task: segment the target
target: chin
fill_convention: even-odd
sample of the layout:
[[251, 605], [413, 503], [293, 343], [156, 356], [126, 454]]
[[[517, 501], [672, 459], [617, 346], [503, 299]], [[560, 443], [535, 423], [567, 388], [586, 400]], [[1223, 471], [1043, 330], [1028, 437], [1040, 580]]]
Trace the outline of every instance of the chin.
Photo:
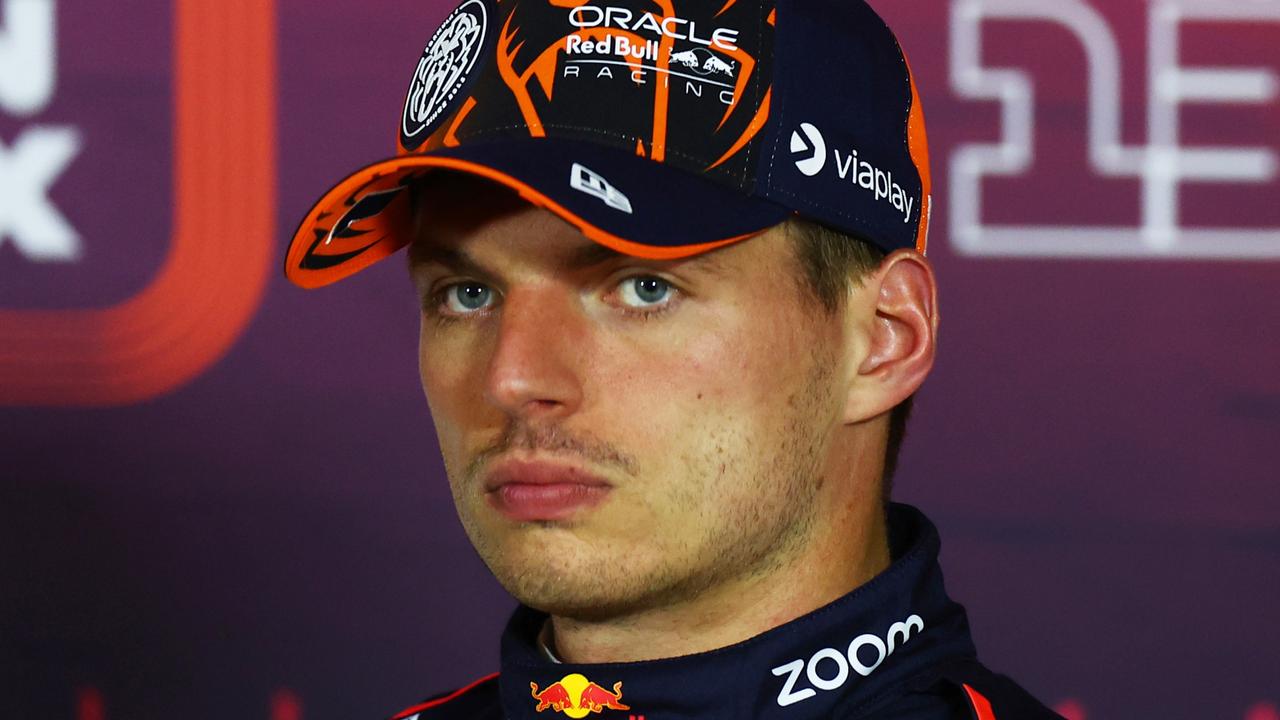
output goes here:
[[480, 551], [482, 557], [499, 583], [516, 599], [524, 605], [554, 615], [588, 620], [606, 618], [634, 610], [641, 603], [646, 590], [644, 578], [633, 571], [635, 565], [601, 553], [589, 557], [571, 553], [544, 553], [540, 550], [557, 543], [529, 542], [518, 544], [517, 550], [492, 556]]
[[639, 599], [615, 592], [593, 595], [586, 589], [575, 588], [570, 586], [508, 587], [509, 592], [522, 604], [550, 615], [588, 622], [603, 621], [633, 613], [642, 607]]

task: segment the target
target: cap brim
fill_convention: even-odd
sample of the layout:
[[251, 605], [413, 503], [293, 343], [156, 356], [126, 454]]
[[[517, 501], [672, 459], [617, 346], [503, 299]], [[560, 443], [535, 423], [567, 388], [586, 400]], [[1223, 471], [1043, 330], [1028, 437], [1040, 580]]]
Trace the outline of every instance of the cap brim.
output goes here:
[[426, 173], [440, 169], [459, 171], [486, 178], [517, 191], [527, 202], [545, 208], [581, 230], [586, 237], [624, 254], [652, 259], [676, 259], [693, 256], [749, 238], [784, 221], [792, 213], [772, 201], [750, 197], [690, 172], [607, 147], [559, 139], [533, 138], [476, 143], [381, 161], [352, 174], [327, 193], [306, 216], [294, 236], [286, 257], [285, 274], [293, 283], [308, 289], [334, 283], [396, 252], [411, 241], [409, 186]]

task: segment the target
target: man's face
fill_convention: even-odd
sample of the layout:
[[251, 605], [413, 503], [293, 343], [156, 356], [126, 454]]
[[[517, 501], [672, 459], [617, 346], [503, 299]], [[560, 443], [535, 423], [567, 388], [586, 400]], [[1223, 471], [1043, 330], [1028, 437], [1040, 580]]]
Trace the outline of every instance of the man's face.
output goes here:
[[843, 399], [837, 385], [846, 372], [841, 321], [800, 288], [789, 242], [779, 229], [698, 258], [666, 262], [635, 259], [606, 250], [551, 214], [478, 181], [460, 181], [430, 194], [427, 226], [413, 249], [413, 275], [423, 301], [419, 369], [459, 515], [479, 554], [502, 584], [520, 601], [553, 614], [583, 618], [603, 618], [672, 604], [767, 574], [803, 549], [815, 521], [815, 502]]

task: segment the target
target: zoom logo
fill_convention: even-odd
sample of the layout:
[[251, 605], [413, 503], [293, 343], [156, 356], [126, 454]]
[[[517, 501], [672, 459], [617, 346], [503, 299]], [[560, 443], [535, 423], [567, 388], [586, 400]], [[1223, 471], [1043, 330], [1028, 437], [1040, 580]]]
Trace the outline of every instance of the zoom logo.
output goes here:
[[819, 130], [810, 123], [801, 123], [799, 131], [793, 131], [790, 144], [790, 148], [793, 155], [804, 153], [807, 157], [796, 161], [796, 165], [800, 172], [809, 177], [813, 177], [819, 174], [825, 167], [827, 152], [825, 140]]
[[[807, 659], [797, 659], [772, 669], [772, 674], [777, 677], [788, 676], [776, 700], [779, 707], [786, 707], [816, 696], [818, 692], [839, 690], [850, 678], [851, 670], [859, 676], [868, 677], [898, 649], [925, 630], [925, 623], [919, 614], [913, 614], [904, 620], [893, 624], [883, 640], [875, 634], [862, 634], [852, 640], [846, 648], [822, 648]], [[807, 676], [809, 686], [804, 686], [802, 676]]]

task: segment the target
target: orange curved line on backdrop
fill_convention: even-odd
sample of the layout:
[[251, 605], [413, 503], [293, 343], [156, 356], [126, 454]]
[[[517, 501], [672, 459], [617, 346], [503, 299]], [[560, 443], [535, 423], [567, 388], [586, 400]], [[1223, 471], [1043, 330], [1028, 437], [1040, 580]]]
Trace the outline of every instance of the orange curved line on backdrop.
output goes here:
[[[110, 308], [74, 311], [0, 311], [0, 405], [109, 406], [141, 402], [167, 393], [201, 375], [230, 349], [259, 307], [271, 265], [276, 209], [276, 20], [274, 0], [180, 0], [175, 8], [173, 235], [169, 253], [150, 285], [133, 297]], [[212, 112], [217, 108], [236, 108], [235, 113]]]
[[735, 155], [755, 137], [767, 121], [770, 112], [771, 98], [771, 87], [766, 93], [760, 107], [744, 132], [725, 154], [707, 168], [707, 171], [719, 166]]
[[737, 0], [727, 0], [723, 7], [716, 13], [716, 17], [718, 17], [724, 13], [736, 4]]
[[908, 121], [908, 148], [913, 161], [919, 172], [922, 186], [921, 216], [918, 227], [916, 246], [918, 252], [925, 254], [927, 250], [929, 228], [932, 210], [931, 181], [931, 171], [925, 118], [916, 81], [904, 52], [904, 61], [907, 65], [912, 97]]

